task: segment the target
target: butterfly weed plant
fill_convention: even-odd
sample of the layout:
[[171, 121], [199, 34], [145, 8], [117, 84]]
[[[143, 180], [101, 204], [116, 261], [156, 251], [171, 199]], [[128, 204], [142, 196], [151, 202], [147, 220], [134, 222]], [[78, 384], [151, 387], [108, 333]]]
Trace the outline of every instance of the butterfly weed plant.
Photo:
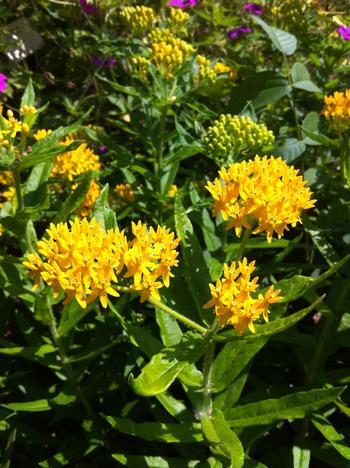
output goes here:
[[[0, 272], [2, 309], [0, 351], [2, 357], [0, 445], [1, 467], [104, 466], [153, 467], [275, 467], [348, 466], [350, 458], [349, 438], [349, 265], [349, 91], [346, 78], [348, 43], [335, 27], [342, 21], [343, 33], [350, 19], [337, 3], [325, 10], [315, 2], [296, 2], [290, 10], [281, 2], [240, 3], [178, 0], [159, 4], [102, 1], [37, 2], [32, 19], [46, 40], [61, 43], [54, 60], [49, 46], [40, 53], [40, 67], [30, 62], [3, 65], [0, 114]], [[8, 2], [5, 17], [16, 15]]]

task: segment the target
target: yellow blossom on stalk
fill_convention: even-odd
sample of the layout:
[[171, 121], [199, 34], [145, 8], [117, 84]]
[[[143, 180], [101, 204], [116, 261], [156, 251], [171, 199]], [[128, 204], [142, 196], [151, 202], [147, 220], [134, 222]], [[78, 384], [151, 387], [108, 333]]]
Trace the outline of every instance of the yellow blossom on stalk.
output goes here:
[[64, 304], [68, 303], [75, 297], [81, 307], [85, 308], [87, 304], [98, 298], [105, 309], [107, 305], [107, 295], [120, 296], [112, 286], [118, 281], [117, 276], [123, 269], [123, 257], [127, 247], [127, 241], [124, 233], [116, 229], [105, 232], [101, 225], [93, 218], [90, 222], [85, 218], [81, 220], [77, 218], [69, 223], [51, 224], [47, 231], [48, 237], [37, 243], [38, 253], [29, 254], [23, 264], [29, 271], [35, 282], [33, 287], [34, 291], [40, 284], [41, 280], [53, 288], [55, 297], [57, 297], [62, 289], [66, 296]]
[[169, 79], [173, 77], [174, 72], [182, 65], [187, 62], [194, 51], [193, 47], [181, 39], [175, 38], [166, 42], [152, 43], [152, 51], [151, 60], [157, 67], [161, 75]]
[[249, 263], [245, 257], [242, 262], [232, 262], [231, 266], [224, 264], [224, 273], [223, 278], [217, 280], [215, 285], [209, 284], [212, 299], [202, 307], [207, 308], [215, 307], [215, 313], [217, 317], [219, 325], [222, 327], [229, 324], [233, 325], [238, 335], [242, 335], [247, 328], [253, 333], [255, 333], [254, 321], [262, 316], [267, 323], [270, 304], [278, 302], [283, 298], [279, 296], [280, 290], [275, 290], [272, 285], [265, 294], [259, 293], [256, 298], [252, 297], [252, 293], [255, 293], [258, 288], [258, 277], [250, 278], [255, 269], [255, 261]]
[[129, 244], [129, 247], [124, 256], [124, 260], [127, 271], [123, 278], [133, 277], [133, 284], [131, 288], [141, 292], [141, 302], [145, 301], [149, 295], [160, 300], [158, 290], [164, 286], [169, 288], [170, 277], [174, 276], [169, 269], [173, 266], [177, 266], [178, 262], [177, 258], [178, 254], [176, 250], [180, 240], [174, 237], [174, 233], [169, 231], [167, 228], [158, 226], [156, 231], [151, 226], [148, 230], [146, 225], [139, 222], [136, 224], [132, 222], [132, 232], [135, 237]]
[[[77, 214], [81, 217], [86, 217], [90, 215], [93, 209], [95, 203], [97, 199], [100, 194], [100, 187], [96, 181], [92, 180], [90, 183], [90, 185], [84, 201], [79, 208], [78, 207]], [[78, 184], [75, 184], [71, 187], [74, 191]]]
[[211, 63], [209, 59], [202, 55], [197, 55], [196, 58], [196, 64], [198, 68], [198, 80], [199, 84], [206, 81], [210, 82], [214, 82], [216, 77], [216, 72], [211, 67]]
[[227, 230], [234, 228], [237, 236], [241, 236], [242, 228], [253, 229], [256, 224], [253, 234], [266, 232], [268, 242], [271, 242], [274, 231], [280, 238], [289, 225], [295, 226], [301, 219], [301, 211], [314, 206], [315, 200], [311, 199], [312, 192], [305, 186], [306, 182], [293, 166], [289, 166], [281, 158], [256, 156], [254, 160], [231, 164], [228, 168], [220, 168], [219, 177], [205, 186], [214, 199], [213, 216], [217, 216], [220, 212], [223, 219], [228, 221]]
[[171, 23], [176, 26], [182, 26], [190, 17], [190, 15], [186, 12], [180, 9], [176, 8], [171, 8], [170, 13], [169, 19], [170, 23]]
[[167, 195], [172, 198], [175, 197], [176, 194], [178, 190], [177, 186], [174, 183], [170, 188]]
[[147, 35], [147, 39], [151, 42], [149, 43], [154, 43], [167, 42], [175, 40], [176, 38], [171, 30], [166, 28], [155, 28]]
[[346, 89], [344, 92], [340, 92], [336, 91], [333, 95], [327, 96], [324, 97], [324, 107], [322, 111], [326, 118], [340, 119], [346, 121], [347, 119], [350, 123], [350, 89]]
[[138, 6], [123, 7], [120, 12], [120, 16], [124, 22], [133, 34], [140, 36], [142, 36], [146, 31], [150, 30], [153, 24], [156, 20], [156, 16], [155, 12], [152, 8], [138, 5]]
[[150, 60], [142, 56], [135, 56], [131, 58], [131, 64], [133, 72], [138, 75], [139, 78], [145, 79], [147, 76], [148, 69], [149, 65], [151, 62]]
[[12, 172], [8, 171], [4, 171], [0, 172], [0, 208], [2, 208], [3, 207], [5, 202], [8, 202], [14, 197], [15, 193], [15, 189], [13, 186], [13, 179]]
[[22, 124], [19, 120], [15, 118], [12, 110], [7, 110], [6, 114], [7, 118], [2, 115], [3, 108], [0, 104], [0, 144], [4, 146], [9, 144], [8, 138], [16, 138], [17, 134], [22, 132]]
[[52, 130], [48, 129], [49, 130], [44, 129], [40, 129], [33, 135], [35, 140], [37, 141], [41, 140], [45, 138], [52, 133]]
[[222, 62], [217, 62], [214, 66], [214, 72], [217, 74], [229, 74], [229, 75], [232, 80], [236, 80], [238, 76], [238, 75], [237, 71], [226, 64]]
[[126, 183], [127, 184], [122, 183], [121, 184], [117, 184], [115, 187], [116, 195], [117, 193], [118, 198], [129, 201], [129, 202], [133, 202], [135, 199], [134, 193], [130, 184]]
[[258, 124], [248, 117], [226, 114], [222, 114], [205, 133], [203, 140], [216, 158], [220, 159], [233, 153], [247, 149], [255, 151], [273, 143], [275, 138], [273, 132], [267, 129], [264, 124]]
[[33, 106], [29, 106], [25, 105], [24, 106], [20, 108], [20, 114], [27, 115], [31, 115], [37, 113], [38, 109]]
[[[94, 153], [87, 145], [86, 143], [82, 143], [77, 149], [60, 154], [56, 157], [54, 165], [51, 172], [51, 177], [56, 177], [65, 178], [72, 181], [76, 176], [89, 171], [96, 171], [100, 169], [100, 163], [99, 156]], [[74, 140], [70, 139], [67, 139], [61, 144], [68, 145]]]

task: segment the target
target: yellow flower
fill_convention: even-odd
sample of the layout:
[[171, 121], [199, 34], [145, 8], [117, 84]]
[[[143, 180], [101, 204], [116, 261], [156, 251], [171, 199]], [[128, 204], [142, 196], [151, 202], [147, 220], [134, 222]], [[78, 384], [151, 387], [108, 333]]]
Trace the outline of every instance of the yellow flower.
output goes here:
[[120, 16], [124, 22], [135, 35], [142, 36], [146, 31], [150, 30], [153, 24], [156, 20], [156, 16], [154, 11], [151, 7], [139, 6], [123, 7], [120, 12]]
[[219, 172], [220, 178], [216, 178], [213, 182], [208, 182], [206, 187], [214, 199], [213, 216], [217, 216], [220, 212], [225, 221], [229, 221], [226, 229], [235, 228], [236, 236], [240, 236], [243, 227], [250, 229], [257, 224], [252, 233], [266, 232], [269, 243], [275, 231], [280, 238], [289, 225], [295, 226], [301, 219], [301, 210], [313, 207], [316, 201], [311, 199], [312, 194], [309, 188], [305, 187], [306, 182], [293, 166], [289, 166], [280, 158], [256, 156], [254, 160], [232, 164], [227, 168], [222, 168]]
[[25, 105], [24, 106], [20, 108], [20, 114], [27, 115], [31, 115], [37, 113], [38, 110], [33, 106], [29, 106]]
[[209, 59], [202, 55], [197, 55], [196, 58], [196, 62], [198, 69], [198, 76], [197, 80], [198, 84], [200, 84], [207, 81], [208, 82], [214, 82], [216, 77], [216, 73], [214, 69], [211, 68], [211, 63]]
[[[86, 143], [82, 143], [77, 149], [60, 154], [56, 157], [54, 165], [51, 172], [51, 177], [56, 177], [65, 178], [72, 181], [76, 176], [89, 171], [96, 171], [100, 169], [100, 163], [99, 156], [94, 153], [87, 145]], [[69, 145], [74, 140], [70, 139], [66, 139], [62, 144]]]
[[0, 236], [2, 236], [4, 232], [4, 228], [2, 224], [0, 224]]
[[107, 295], [120, 296], [111, 285], [118, 282], [117, 275], [122, 271], [124, 253], [127, 248], [127, 241], [124, 233], [116, 229], [105, 232], [99, 223], [94, 218], [89, 222], [85, 217], [82, 221], [77, 218], [69, 223], [51, 224], [47, 231], [48, 237], [37, 243], [38, 253], [29, 254], [24, 264], [30, 271], [30, 275], [34, 277], [35, 281], [33, 289], [37, 288], [42, 280], [53, 288], [55, 298], [62, 289], [66, 295], [64, 304], [69, 303], [74, 297], [83, 308], [98, 297], [103, 307], [107, 308]]
[[3, 108], [0, 104], [0, 144], [5, 146], [9, 144], [8, 138], [15, 138], [17, 134], [22, 132], [22, 123], [15, 118], [12, 110], [7, 110], [7, 119], [2, 114]]
[[254, 321], [262, 316], [267, 323], [268, 319], [268, 312], [269, 305], [280, 301], [282, 298], [278, 295], [281, 290], [275, 290], [272, 285], [265, 294], [259, 294], [257, 298], [251, 296], [258, 288], [258, 277], [251, 279], [251, 276], [255, 269], [255, 260], [248, 264], [247, 260], [245, 257], [242, 262], [232, 262], [231, 266], [224, 264], [224, 274], [223, 278], [217, 280], [215, 285], [209, 283], [212, 299], [202, 307], [207, 308], [215, 307], [215, 313], [218, 319], [218, 323], [222, 327], [228, 324], [233, 325], [240, 337], [248, 327], [252, 333], [255, 333]]
[[147, 39], [152, 43], [156, 43], [173, 41], [176, 38], [171, 30], [167, 28], [153, 28], [149, 34], [147, 35]]
[[167, 195], [172, 198], [175, 197], [176, 194], [178, 190], [177, 186], [174, 183], [170, 188]]
[[222, 62], [217, 62], [214, 66], [214, 72], [217, 74], [221, 74], [225, 73], [229, 74], [229, 75], [232, 80], [236, 80], [238, 76], [238, 75], [237, 71], [226, 64]]
[[10, 171], [4, 171], [0, 172], [0, 208], [2, 208], [3, 207], [5, 202], [8, 202], [14, 197], [15, 193], [15, 189], [13, 186], [13, 179], [12, 172]]
[[52, 133], [52, 130], [48, 129], [49, 130], [44, 129], [40, 129], [33, 135], [36, 141], [37, 141], [41, 140], [45, 138]]
[[327, 96], [324, 97], [324, 103], [325, 105], [322, 112], [325, 116], [327, 118], [350, 120], [350, 89], [346, 89], [344, 92], [340, 92], [336, 91], [333, 95]]
[[169, 269], [173, 266], [177, 266], [178, 262], [177, 258], [178, 254], [176, 250], [180, 240], [174, 238], [174, 233], [170, 232], [167, 228], [158, 226], [156, 231], [151, 227], [147, 230], [147, 226], [139, 221], [138, 224], [132, 223], [132, 232], [135, 237], [129, 244], [129, 247], [124, 256], [124, 260], [127, 271], [123, 278], [133, 277], [133, 284], [131, 288], [141, 292], [141, 302], [145, 301], [149, 295], [160, 300], [158, 290], [164, 286], [169, 288], [170, 277], [174, 276]]
[[177, 26], [182, 26], [190, 17], [190, 15], [186, 12], [180, 9], [176, 8], [172, 8], [171, 7], [169, 20], [172, 25], [176, 27]]
[[[87, 193], [84, 201], [81, 205], [77, 211], [77, 214], [81, 217], [86, 217], [90, 215], [93, 209], [95, 203], [100, 193], [100, 187], [96, 181], [94, 180], [93, 179], [90, 183], [89, 189]], [[72, 188], [74, 191], [77, 186], [77, 184], [74, 184]]]
[[132, 203], [135, 199], [134, 193], [130, 184], [126, 183], [126, 184], [123, 183], [115, 185], [115, 189], [116, 193], [119, 199], [126, 200]]

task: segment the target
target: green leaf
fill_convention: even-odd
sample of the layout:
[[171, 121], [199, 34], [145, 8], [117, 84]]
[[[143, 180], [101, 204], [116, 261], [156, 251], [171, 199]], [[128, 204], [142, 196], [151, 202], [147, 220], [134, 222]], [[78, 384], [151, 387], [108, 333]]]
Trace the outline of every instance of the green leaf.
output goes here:
[[244, 464], [244, 449], [239, 439], [235, 433], [227, 423], [223, 414], [220, 410], [214, 408], [213, 417], [209, 418], [208, 416], [201, 419], [203, 433], [211, 444], [218, 445], [221, 449], [231, 460], [231, 466], [237, 468], [242, 468]]
[[61, 316], [58, 328], [58, 332], [59, 336], [64, 336], [68, 334], [80, 321], [83, 318], [88, 314], [88, 310], [82, 308], [76, 301], [73, 301], [68, 304], [64, 306]]
[[311, 92], [316, 93], [322, 93], [322, 90], [310, 80], [306, 80], [304, 81], [300, 81], [291, 85], [295, 88], [300, 89]]
[[36, 412], [49, 411], [51, 408], [49, 401], [45, 399], [41, 399], [39, 400], [24, 402], [7, 403], [1, 404], [1, 406], [11, 410], [21, 412], [21, 411], [28, 412]]
[[330, 243], [328, 242], [326, 234], [312, 222], [308, 216], [304, 214], [302, 218], [303, 227], [310, 236], [312, 240], [321, 254], [325, 259], [332, 268], [336, 263], [340, 261], [340, 258]]
[[350, 460], [350, 449], [349, 445], [345, 439], [343, 435], [339, 434], [332, 424], [324, 417], [320, 415], [314, 415], [311, 419], [313, 424], [319, 431], [331, 444], [336, 451], [342, 455], [345, 459]]
[[181, 329], [178, 324], [178, 323], [174, 317], [164, 311], [160, 309], [156, 308], [156, 320], [160, 329], [161, 335], [162, 340], [164, 345], [168, 347], [180, 343], [183, 335]]
[[161, 352], [153, 356], [151, 360], [142, 370], [140, 375], [135, 380], [131, 375], [130, 382], [131, 386], [136, 393], [143, 396], [152, 396], [157, 395], [163, 392], [171, 385], [182, 370], [199, 359], [204, 352], [205, 344], [203, 337], [188, 331], [184, 336], [182, 340], [179, 344], [172, 347], [163, 349]]
[[296, 159], [304, 153], [306, 149], [305, 143], [294, 138], [288, 138], [285, 143], [281, 146], [274, 148], [273, 154], [280, 156], [289, 164], [293, 163]]
[[274, 45], [282, 54], [287, 55], [292, 55], [296, 51], [297, 45], [297, 40], [294, 35], [287, 32], [268, 25], [268, 24], [256, 15], [252, 15], [252, 19], [259, 25], [260, 25], [265, 32], [267, 34]]
[[116, 454], [112, 454], [112, 458], [119, 462], [123, 466], [130, 468], [194, 468], [200, 466], [204, 468], [210, 468], [207, 462], [200, 460], [189, 460], [182, 457], [171, 457], [167, 456], [165, 458], [158, 456], [151, 456], [133, 455], [118, 453], [114, 453]]
[[170, 165], [176, 162], [183, 160], [200, 153], [203, 153], [204, 149], [203, 146], [195, 145], [190, 145], [182, 147], [173, 154], [164, 158], [164, 161], [165, 169]]
[[161, 194], [163, 195], [167, 195], [171, 186], [172, 185], [174, 181], [179, 168], [179, 164], [175, 162], [175, 163], [169, 165], [163, 170], [163, 174], [161, 178]]
[[292, 86], [295, 88], [302, 89], [307, 91], [321, 93], [321, 89], [316, 86], [311, 80], [309, 73], [304, 65], [298, 62], [293, 65], [291, 73], [293, 84]]
[[53, 221], [54, 225], [60, 222], [65, 222], [71, 213], [74, 213], [81, 206], [84, 201], [89, 190], [92, 177], [92, 171], [83, 176], [81, 181], [78, 186], [62, 204], [60, 208]]
[[25, 106], [35, 106], [35, 93], [33, 85], [31, 78], [29, 78], [28, 82], [21, 99], [20, 108], [24, 107]]
[[141, 95], [141, 94], [138, 90], [133, 87], [129, 86], [123, 86], [117, 83], [111, 81], [99, 75], [97, 75], [100, 81], [104, 82], [108, 84], [115, 90], [131, 96], [138, 97], [142, 96]]
[[308, 130], [304, 127], [302, 127], [302, 132], [309, 138], [313, 141], [323, 145], [324, 146], [332, 148], [337, 148], [339, 143], [338, 140], [333, 140], [326, 136], [317, 132], [312, 132]]
[[298, 392], [276, 399], [269, 399], [232, 408], [225, 413], [226, 418], [231, 427], [242, 427], [258, 425], [270, 424], [283, 419], [299, 419], [304, 418], [306, 414], [313, 412], [336, 400], [339, 395], [347, 388], [345, 387], [336, 387], [334, 388], [324, 388]]
[[124, 434], [140, 437], [146, 440], [170, 443], [186, 443], [201, 442], [203, 439], [199, 423], [180, 423], [182, 424], [154, 422], [146, 423], [137, 423], [127, 418], [118, 418], [111, 416], [101, 415], [113, 428]]
[[206, 323], [205, 316], [203, 309], [203, 305], [210, 299], [209, 286], [210, 278], [208, 269], [204, 258], [202, 249], [195, 233], [191, 222], [186, 213], [179, 194], [176, 194], [175, 201], [175, 225], [177, 234], [181, 239], [181, 248], [183, 259], [184, 275], [193, 297], [196, 303], [198, 316]]
[[[320, 117], [318, 113], [313, 111], [307, 114], [304, 119], [302, 123], [302, 128], [309, 132], [318, 134], [319, 132], [319, 128], [318, 130], [319, 125]], [[316, 146], [320, 145], [320, 143], [315, 141], [308, 137], [306, 135], [302, 129], [303, 140], [305, 144], [310, 145]]]
[[294, 445], [292, 450], [293, 456], [293, 468], [309, 468], [310, 460], [310, 450], [305, 448], [301, 448], [295, 445]]
[[252, 76], [244, 80], [237, 86], [232, 89], [231, 98], [228, 109], [231, 113], [239, 114], [246, 105], [249, 101], [255, 110], [256, 110], [278, 100], [284, 96], [289, 94], [291, 90], [287, 80], [281, 75], [273, 71], [265, 71], [256, 73]]
[[109, 185], [107, 182], [104, 186], [100, 193], [100, 194], [95, 203], [94, 208], [92, 212], [92, 216], [99, 222], [104, 229], [106, 231], [110, 229], [117, 229], [117, 224], [116, 217], [114, 211], [110, 208], [108, 200], [109, 189]]
[[240, 340], [227, 343], [225, 345], [213, 362], [212, 366], [211, 383], [213, 393], [217, 393], [222, 391], [235, 381], [245, 367], [255, 355], [266, 343], [267, 339], [263, 338], [259, 338], [251, 342]]

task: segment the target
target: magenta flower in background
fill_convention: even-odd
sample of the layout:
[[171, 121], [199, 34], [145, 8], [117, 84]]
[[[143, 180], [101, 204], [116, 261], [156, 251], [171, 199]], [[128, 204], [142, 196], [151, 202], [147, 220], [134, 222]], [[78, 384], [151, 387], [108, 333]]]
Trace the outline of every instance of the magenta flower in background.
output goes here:
[[98, 10], [98, 8], [94, 1], [82, 0], [80, 0], [80, 4], [82, 9], [83, 9], [84, 13], [89, 14], [97, 14]]
[[112, 57], [104, 58], [100, 57], [96, 55], [93, 55], [92, 58], [92, 62], [96, 67], [107, 68], [111, 68], [115, 66], [117, 61], [116, 60], [116, 59]]
[[243, 26], [239, 26], [239, 27], [231, 29], [232, 30], [227, 31], [227, 33], [226, 33], [229, 39], [233, 40], [237, 38], [240, 34], [253, 32], [252, 31], [249, 27]]
[[99, 152], [102, 153], [104, 153], [108, 151], [108, 149], [105, 145], [101, 145], [99, 148]]
[[260, 5], [255, 3], [249, 2], [244, 5], [243, 10], [255, 15], [261, 15], [263, 12], [263, 7]]
[[6, 90], [7, 86], [6, 80], [9, 78], [4, 74], [0, 73], [0, 92], [4, 92]]
[[171, 7], [184, 8], [190, 7], [191, 6], [195, 6], [198, 2], [198, 0], [170, 0], [167, 5]]
[[337, 31], [342, 37], [345, 41], [346, 41], [350, 40], [350, 27], [342, 26], [340, 26], [337, 30]]

